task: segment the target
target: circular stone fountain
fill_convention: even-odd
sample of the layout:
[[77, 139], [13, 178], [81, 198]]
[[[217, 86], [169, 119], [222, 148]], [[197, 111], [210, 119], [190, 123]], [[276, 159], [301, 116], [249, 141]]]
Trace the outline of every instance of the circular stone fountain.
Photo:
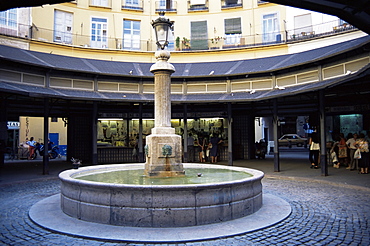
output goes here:
[[[61, 180], [61, 207], [63, 212], [72, 217], [86, 221], [114, 225], [137, 227], [181, 227], [201, 225], [227, 221], [243, 217], [254, 213], [262, 207], [262, 187], [261, 180], [264, 175], [261, 171], [245, 168], [216, 165], [194, 164], [183, 164], [187, 175], [183, 177], [162, 178], [161, 185], [154, 184], [158, 178], [149, 178], [139, 175], [135, 180], [131, 171], [144, 173], [144, 164], [118, 164], [112, 165], [93, 166], [81, 168], [76, 170], [69, 170], [62, 172], [59, 176]], [[135, 182], [129, 183], [125, 181], [125, 175]], [[99, 181], [100, 177], [105, 182]], [[127, 175], [121, 174], [127, 172]], [[111, 181], [107, 176], [111, 177]]]

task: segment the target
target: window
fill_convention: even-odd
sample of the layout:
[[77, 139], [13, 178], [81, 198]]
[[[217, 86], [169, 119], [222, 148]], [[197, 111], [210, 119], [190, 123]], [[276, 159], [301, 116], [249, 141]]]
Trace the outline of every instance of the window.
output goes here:
[[2, 27], [6, 27], [14, 29], [18, 28], [17, 27], [17, 9], [11, 9], [9, 10], [0, 12], [0, 26]]
[[242, 0], [224, 0], [222, 4], [222, 8], [228, 8], [241, 7], [242, 5]]
[[264, 43], [269, 42], [277, 42], [281, 41], [281, 34], [279, 34], [279, 25], [278, 20], [277, 13], [273, 13], [275, 14], [268, 14], [263, 16], [263, 41]]
[[139, 3], [139, 0], [125, 0], [124, 8], [130, 9], [134, 9], [137, 10], [142, 9]]
[[63, 11], [55, 10], [54, 15], [54, 42], [60, 42], [70, 44], [72, 44], [72, 21], [73, 17], [72, 13], [65, 12]]
[[159, 3], [159, 8], [162, 9], [166, 9], [166, 0], [160, 0]]
[[312, 31], [312, 20], [311, 13], [307, 14], [306, 14], [294, 17], [294, 34], [300, 34], [304, 35], [307, 33], [313, 32]]
[[196, 50], [201, 50], [208, 49], [208, 40], [207, 25], [207, 21], [197, 21], [195, 22], [191, 22], [191, 49]]
[[193, 5], [205, 5], [206, 4], [206, 0], [190, 0], [190, 4]]
[[167, 10], [165, 11], [176, 11], [177, 2], [176, 2], [172, 0], [158, 0], [160, 1], [156, 1], [156, 9], [157, 13], [159, 11]]
[[123, 23], [124, 28], [123, 33], [123, 49], [135, 50], [139, 50], [140, 48], [140, 21], [124, 20]]
[[208, 10], [207, 4], [207, 0], [190, 0], [190, 6], [189, 10], [191, 11], [204, 10]]
[[108, 44], [107, 39], [107, 19], [101, 18], [92, 18], [91, 33], [91, 47], [100, 48], [107, 48]]
[[91, 0], [91, 4], [95, 6], [108, 7], [109, 5], [109, 4], [108, 0]]
[[241, 18], [239, 17], [239, 18], [224, 19], [225, 31], [225, 38], [226, 36], [225, 44], [230, 45], [236, 45], [240, 44], [241, 34]]

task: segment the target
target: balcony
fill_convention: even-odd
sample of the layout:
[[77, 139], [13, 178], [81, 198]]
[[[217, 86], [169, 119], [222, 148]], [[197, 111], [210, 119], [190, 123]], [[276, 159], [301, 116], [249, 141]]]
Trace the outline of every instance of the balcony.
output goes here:
[[[237, 34], [231, 35], [209, 36], [205, 42], [208, 42], [207, 46], [209, 50], [257, 47], [287, 43], [303, 42], [309, 40], [350, 32], [357, 31], [357, 28], [347, 23], [339, 24], [337, 20], [306, 27], [270, 33], [250, 35]], [[76, 33], [73, 29], [65, 32], [56, 32], [55, 30], [38, 27], [34, 25], [26, 25], [18, 24], [13, 28], [0, 28], [0, 39], [10, 37], [18, 37], [26, 41], [31, 40], [42, 42], [55, 43], [70, 46], [85, 48], [119, 50], [155, 51], [158, 48], [156, 44], [147, 40], [137, 40], [137, 45], [133, 48], [129, 48], [122, 45], [125, 41], [121, 38], [110, 37], [108, 34], [105, 42], [98, 46], [93, 43], [91, 35], [81, 35]], [[190, 46], [195, 41], [187, 37], [178, 37], [170, 42], [169, 50], [184, 51], [192, 51], [199, 50], [197, 46]]]
[[122, 9], [124, 10], [128, 10], [143, 11], [143, 0], [122, 0]]
[[240, 8], [243, 7], [242, 2], [242, 0], [222, 0], [221, 3], [221, 8], [224, 9]]
[[207, 0], [189, 0], [188, 3], [188, 12], [195, 12], [208, 11], [209, 9], [209, 1]]
[[155, 10], [157, 13], [162, 11], [167, 12], [177, 12], [177, 1], [167, 0], [165, 0], [160, 1], [156, 1], [155, 4]]
[[112, 6], [112, 0], [90, 0], [89, 3], [90, 6], [93, 7], [94, 7], [111, 8]]

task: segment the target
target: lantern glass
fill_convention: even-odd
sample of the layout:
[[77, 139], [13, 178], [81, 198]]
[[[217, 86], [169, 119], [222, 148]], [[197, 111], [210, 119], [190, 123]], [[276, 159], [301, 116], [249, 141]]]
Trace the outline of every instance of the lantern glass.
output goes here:
[[160, 16], [156, 20], [152, 21], [152, 26], [153, 26], [156, 38], [156, 43], [158, 47], [159, 48], [163, 50], [168, 44], [168, 34], [173, 24], [170, 20], [164, 17], [164, 12], [160, 12]]
[[162, 50], [168, 43], [168, 33], [169, 27], [166, 23], [164, 24], [161, 23], [155, 26], [155, 31], [156, 35], [157, 43], [160, 47]]

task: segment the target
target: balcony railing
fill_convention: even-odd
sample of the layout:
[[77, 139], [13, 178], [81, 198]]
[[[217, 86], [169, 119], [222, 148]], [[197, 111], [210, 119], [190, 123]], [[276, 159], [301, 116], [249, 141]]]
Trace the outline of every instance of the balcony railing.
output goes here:
[[[351, 25], [346, 23], [338, 25], [338, 21], [334, 21], [312, 26], [302, 27], [298, 29], [263, 34], [249, 35], [236, 34], [232, 35], [216, 36], [210, 36], [204, 40], [198, 40], [194, 43], [190, 38], [184, 37], [177, 37], [170, 41], [169, 50], [182, 51], [186, 51], [225, 49], [231, 49], [247, 47], [254, 47], [278, 44], [284, 43], [299, 42], [322, 37], [329, 36], [358, 29]], [[31, 26], [18, 24], [16, 28], [0, 28], [0, 35], [22, 38], [26, 40], [33, 40], [53, 43], [76, 47], [105, 49], [118, 50], [149, 51], [155, 51], [157, 47], [154, 41], [142, 40], [134, 40], [126, 42], [121, 38], [110, 38], [109, 35], [100, 43], [90, 41], [92, 36], [86, 35], [82, 35], [71, 32], [56, 32], [53, 30], [40, 28], [33, 25]], [[201, 42], [203, 46], [193, 46]]]
[[188, 11], [191, 12], [204, 11], [208, 11], [209, 9], [209, 1], [207, 0], [203, 0], [205, 1], [189, 1], [188, 4]]
[[158, 12], [164, 11], [165, 12], [177, 12], [177, 1], [169, 0], [165, 0], [167, 1], [156, 1], [155, 4], [155, 11]]
[[112, 0], [90, 0], [89, 5], [91, 6], [98, 7], [107, 8], [111, 8], [112, 6]]
[[223, 9], [236, 8], [240, 8], [244, 5], [242, 5], [242, 0], [222, 0], [221, 4], [221, 8]]
[[122, 0], [122, 9], [129, 10], [143, 11], [143, 0], [132, 1]]

